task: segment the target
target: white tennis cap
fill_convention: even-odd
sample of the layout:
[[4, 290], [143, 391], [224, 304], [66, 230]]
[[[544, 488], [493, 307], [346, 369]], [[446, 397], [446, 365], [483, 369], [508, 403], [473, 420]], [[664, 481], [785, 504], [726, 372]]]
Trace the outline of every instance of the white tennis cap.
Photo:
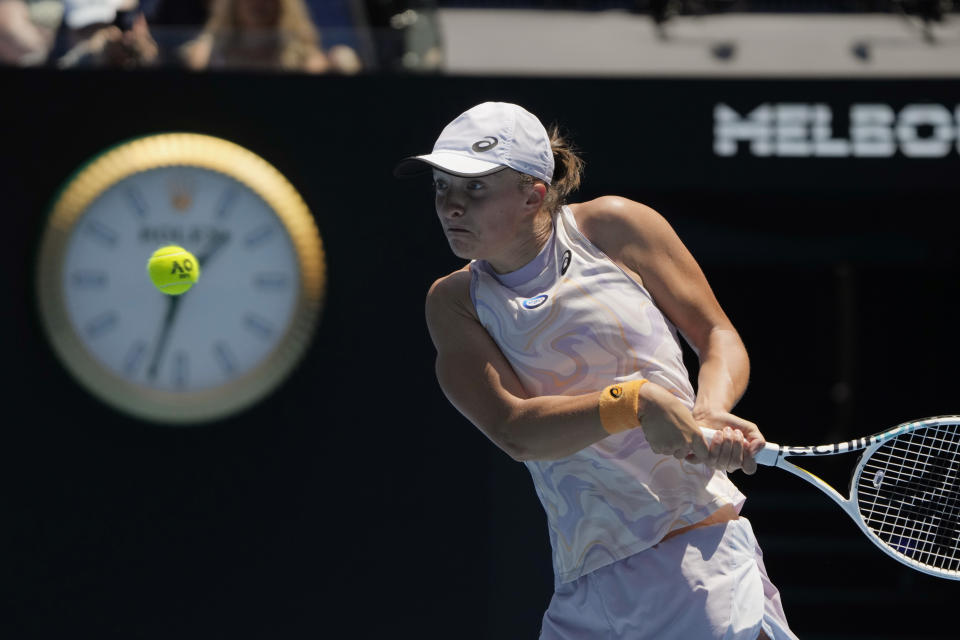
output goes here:
[[424, 163], [454, 175], [468, 177], [488, 175], [509, 167], [519, 172], [536, 177], [549, 184], [552, 179], [554, 168], [553, 154], [548, 133], [538, 118], [518, 105], [500, 102], [486, 102], [473, 107], [460, 115], [446, 126], [435, 143], [432, 153], [406, 158], [397, 165], [394, 172], [396, 176], [407, 176], [422, 172]]

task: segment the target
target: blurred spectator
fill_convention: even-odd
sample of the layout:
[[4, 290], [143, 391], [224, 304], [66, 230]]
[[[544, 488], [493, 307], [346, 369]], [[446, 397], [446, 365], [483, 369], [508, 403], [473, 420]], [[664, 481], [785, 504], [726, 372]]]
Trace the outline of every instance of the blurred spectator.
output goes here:
[[8, 64], [22, 66], [36, 66], [44, 63], [53, 44], [56, 28], [62, 13], [62, 7], [59, 1], [37, 2], [27, 2], [23, 0], [0, 0], [0, 64]]
[[184, 44], [196, 38], [208, 20], [210, 0], [140, 0], [140, 7], [146, 18], [150, 31], [160, 50], [160, 64], [172, 66], [182, 66], [181, 50]]
[[305, 0], [310, 14], [320, 34], [320, 38], [329, 56], [337, 45], [344, 45], [356, 52], [364, 69], [375, 69], [377, 65], [374, 40], [366, 14], [365, 4], [363, 0]]
[[444, 60], [439, 24], [436, 15], [438, 3], [434, 0], [365, 0], [367, 18], [376, 35], [378, 65], [383, 69], [393, 71], [414, 71], [427, 72], [440, 70]]
[[186, 65], [194, 70], [239, 68], [252, 69], [271, 69], [317, 73], [333, 72], [344, 73], [357, 73], [361, 67], [360, 59], [354, 50], [344, 45], [336, 45], [325, 54], [321, 48], [319, 35], [312, 21], [304, 0], [212, 0], [210, 16], [201, 35], [183, 47], [183, 58]]
[[146, 20], [136, 0], [64, 0], [63, 22], [58, 37], [58, 45], [54, 53], [56, 65], [61, 68], [90, 67], [136, 68], [154, 65], [158, 60], [158, 48], [150, 33]]

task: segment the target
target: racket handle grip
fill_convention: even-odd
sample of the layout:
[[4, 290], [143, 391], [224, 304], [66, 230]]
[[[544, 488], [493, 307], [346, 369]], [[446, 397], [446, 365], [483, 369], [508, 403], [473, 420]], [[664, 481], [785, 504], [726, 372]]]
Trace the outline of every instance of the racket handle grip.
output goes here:
[[[769, 466], [775, 466], [780, 450], [780, 445], [768, 442], [754, 457], [758, 465]], [[716, 433], [712, 428], [700, 427], [708, 446], [711, 444], [713, 437]]]

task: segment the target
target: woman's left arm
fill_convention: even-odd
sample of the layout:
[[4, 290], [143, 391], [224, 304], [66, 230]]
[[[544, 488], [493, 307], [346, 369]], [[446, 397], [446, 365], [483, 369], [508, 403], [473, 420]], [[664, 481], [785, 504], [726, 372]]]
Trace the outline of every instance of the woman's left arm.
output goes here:
[[719, 430], [711, 447], [710, 466], [732, 470], [740, 468], [750, 474], [757, 468], [752, 456], [765, 445], [764, 438], [755, 424], [729, 413], [746, 390], [749, 376], [749, 360], [742, 340], [717, 300], [701, 268], [670, 225], [658, 212], [643, 204], [615, 196], [607, 196], [575, 206], [575, 215], [585, 234], [610, 257], [636, 277], [650, 293], [657, 305], [692, 345], [700, 361], [696, 401], [692, 412], [699, 424]]

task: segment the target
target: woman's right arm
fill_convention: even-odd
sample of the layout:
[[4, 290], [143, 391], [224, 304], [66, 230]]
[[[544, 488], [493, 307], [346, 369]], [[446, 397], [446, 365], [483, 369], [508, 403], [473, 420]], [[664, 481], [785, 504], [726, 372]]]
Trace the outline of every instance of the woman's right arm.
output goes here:
[[[583, 395], [529, 397], [509, 363], [477, 318], [469, 295], [470, 273], [465, 268], [435, 282], [427, 295], [426, 314], [428, 328], [437, 351], [436, 370], [438, 381], [448, 400], [492, 441], [515, 460], [550, 460], [568, 456], [608, 436], [600, 420], [598, 390]], [[649, 382], [640, 388], [640, 402], [644, 433], [655, 452], [683, 457], [691, 450], [702, 459], [707, 459], [705, 446], [690, 412], [679, 400], [662, 387]]]

